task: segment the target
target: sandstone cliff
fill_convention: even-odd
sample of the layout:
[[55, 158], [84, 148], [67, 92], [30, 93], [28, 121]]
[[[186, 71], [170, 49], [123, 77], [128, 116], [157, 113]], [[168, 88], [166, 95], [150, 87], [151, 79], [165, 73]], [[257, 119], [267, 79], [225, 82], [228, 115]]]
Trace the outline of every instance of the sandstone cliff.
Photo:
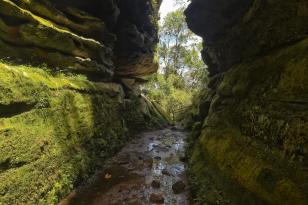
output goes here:
[[127, 141], [131, 133], [152, 127], [166, 125], [167, 122], [162, 115], [162, 111], [155, 105], [147, 100], [136, 88], [139, 82], [143, 81], [142, 77], [157, 71], [157, 64], [154, 60], [154, 51], [157, 40], [157, 10], [159, 5], [155, 1], [121, 0], [92, 0], [88, 1], [44, 0], [0, 0], [0, 166], [0, 204], [55, 204], [98, 167]]
[[201, 122], [195, 124], [193, 133], [191, 137], [190, 162], [190, 171], [192, 183], [197, 200], [197, 204], [263, 204], [288, 205], [292, 204], [303, 205], [308, 203], [308, 174], [307, 170], [308, 150], [308, 61], [308, 5], [306, 0], [240, 0], [223, 1], [204, 0], [193, 0], [186, 11], [187, 20], [190, 28], [204, 39], [203, 57], [209, 68], [211, 80], [209, 85], [210, 91], [206, 99], [200, 104]]

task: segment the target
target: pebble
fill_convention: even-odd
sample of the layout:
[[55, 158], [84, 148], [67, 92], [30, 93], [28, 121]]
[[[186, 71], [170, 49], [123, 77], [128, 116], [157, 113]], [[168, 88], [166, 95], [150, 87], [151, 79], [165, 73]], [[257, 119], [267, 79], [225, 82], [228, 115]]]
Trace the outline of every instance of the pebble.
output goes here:
[[153, 180], [151, 184], [152, 187], [155, 188], [160, 188], [160, 181], [156, 180]]
[[172, 185], [172, 189], [174, 193], [175, 194], [179, 194], [185, 191], [185, 185], [182, 181], [178, 181], [176, 182]]
[[187, 160], [186, 156], [183, 154], [182, 153], [179, 157], [180, 161], [182, 162], [186, 162]]
[[171, 176], [170, 172], [166, 169], [163, 169], [162, 172], [163, 175]]
[[164, 203], [164, 198], [161, 193], [152, 193], [150, 196], [150, 200], [152, 203], [156, 203], [160, 204]]

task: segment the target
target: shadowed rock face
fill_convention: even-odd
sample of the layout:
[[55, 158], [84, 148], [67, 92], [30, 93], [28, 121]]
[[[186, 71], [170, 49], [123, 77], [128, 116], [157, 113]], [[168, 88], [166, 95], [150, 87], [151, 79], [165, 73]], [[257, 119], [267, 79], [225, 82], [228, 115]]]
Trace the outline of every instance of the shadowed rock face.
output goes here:
[[[156, 1], [146, 0], [129, 0], [131, 1], [121, 0], [117, 1], [113, 0], [97, 1], [99, 0], [83, 1], [75, 1], [73, 2], [65, 0], [67, 1], [54, 1], [63, 7], [75, 7], [89, 13], [94, 16], [104, 21], [109, 30], [115, 35], [115, 43], [113, 47], [115, 63], [115, 75], [122, 77], [141, 77], [156, 72], [158, 65], [153, 62], [154, 52], [154, 48], [157, 42], [158, 42], [156, 22], [157, 18], [157, 10], [159, 5]], [[109, 39], [106, 41], [110, 43]]]
[[[199, 35], [205, 38], [210, 42], [219, 37], [219, 34], [225, 31], [225, 29], [233, 25], [240, 19], [251, 4], [254, 0], [232, 0], [228, 1], [222, 0], [215, 1], [209, 0], [197, 1], [199, 0], [194, 0], [189, 6], [186, 11], [187, 20], [189, 23], [189, 28]], [[199, 20], [203, 18], [205, 20]]]
[[0, 57], [23, 62], [37, 65], [43, 63], [57, 70], [87, 74], [89, 76], [94, 76], [99, 80], [110, 81], [114, 75], [124, 77], [141, 77], [152, 73], [157, 70], [157, 64], [153, 63], [154, 49], [155, 45], [158, 41], [156, 23], [157, 19], [158, 5], [156, 1], [144, 0], [116, 1], [112, 0], [70, 1], [66, 0], [62, 1], [57, 0], [53, 1], [41, 0], [22, 1], [16, 0], [4, 0], [0, 2], [1, 6], [0, 13], [0, 43], [5, 48], [0, 51]]
[[308, 9], [307, 1], [286, 0], [257, 0], [249, 1], [239, 0], [229, 1], [193, 0], [185, 13], [189, 27], [204, 39], [204, 48], [202, 52], [204, 60], [208, 65], [211, 79], [209, 85], [210, 89], [209, 94], [200, 107], [200, 112], [203, 117], [203, 122], [196, 124], [194, 132], [195, 143], [191, 145], [190, 169], [192, 178], [195, 182], [195, 193], [200, 204], [206, 202], [224, 204], [303, 204], [307, 204], [307, 182], [308, 112], [308, 63], [307, 59], [308, 53]]
[[85, 1], [79, 0], [75, 1], [65, 0], [53, 0], [49, 2], [64, 6], [75, 7], [79, 9], [87, 12], [94, 16], [103, 20], [108, 26], [111, 30], [115, 26], [117, 21], [120, 14], [120, 10], [118, 7], [118, 0], [91, 0]]
[[[158, 65], [153, 62], [154, 54], [154, 48], [158, 41], [157, 32], [157, 28], [155, 24], [155, 19], [157, 18], [157, 14], [155, 14], [155, 8], [150, 1], [133, 0], [129, 1], [124, 0], [120, 0], [118, 5], [121, 11], [116, 28], [117, 40], [115, 49], [116, 59], [116, 74], [123, 76], [140, 77], [147, 74], [156, 72]], [[133, 71], [132, 68], [136, 68]]]
[[190, 5], [186, 11], [187, 20], [190, 28], [199, 35], [203, 37], [205, 42], [204, 52], [203, 50], [204, 59], [209, 66], [211, 76], [227, 70], [234, 64], [245, 60], [250, 59], [283, 45], [296, 41], [305, 37], [307, 33], [307, 10], [305, 1], [297, 1], [293, 0], [285, 1], [266, 1], [262, 0], [254, 1], [237, 0], [231, 1], [214, 1], [208, 0], [204, 1], [194, 0]]
[[8, 0], [0, 1], [1, 6], [0, 13], [1, 30], [0, 37], [0, 42], [3, 46], [0, 52], [1, 58], [7, 58], [11, 60], [35, 65], [44, 63], [56, 70], [68, 71], [90, 75], [98, 75], [99, 79], [109, 80], [113, 77], [114, 64], [112, 61], [112, 46], [103, 43], [104, 38], [96, 38], [90, 34], [98, 31], [106, 38], [112, 38], [111, 34], [106, 29], [103, 22], [96, 18], [92, 17], [85, 13], [76, 9], [70, 8], [59, 10], [55, 6], [43, 1], [28, 1], [30, 2], [18, 1], [14, 2]]

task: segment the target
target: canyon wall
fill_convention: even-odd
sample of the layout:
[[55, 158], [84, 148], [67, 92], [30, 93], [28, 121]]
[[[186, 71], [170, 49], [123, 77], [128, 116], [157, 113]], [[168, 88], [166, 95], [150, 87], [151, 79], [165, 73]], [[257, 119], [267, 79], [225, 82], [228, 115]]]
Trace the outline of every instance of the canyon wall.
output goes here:
[[138, 85], [144, 81], [143, 77], [157, 71], [157, 64], [154, 59], [154, 53], [157, 40], [157, 28], [158, 2], [148, 0], [104, 0], [75, 1], [61, 0], [0, 0], [0, 166], [0, 204], [55, 204], [98, 168], [104, 165], [104, 160], [111, 156], [124, 145], [132, 134], [145, 129], [166, 125], [167, 121], [159, 107], [145, 98], [138, 89]]
[[210, 76], [209, 93], [203, 100], [199, 107], [199, 116], [200, 122], [195, 123], [193, 132], [190, 138], [189, 160], [191, 184], [197, 204], [248, 204], [303, 205], [308, 203], [308, 63], [308, 3], [304, 0], [193, 0], [185, 12], [189, 27], [204, 39], [203, 59], [209, 67]]

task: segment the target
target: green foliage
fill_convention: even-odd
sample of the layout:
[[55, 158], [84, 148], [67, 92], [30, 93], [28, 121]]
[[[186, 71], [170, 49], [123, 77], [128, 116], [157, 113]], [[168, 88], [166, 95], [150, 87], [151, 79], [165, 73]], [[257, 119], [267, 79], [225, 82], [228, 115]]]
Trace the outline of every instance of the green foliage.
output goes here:
[[186, 53], [184, 57], [184, 63], [188, 69], [187, 73], [188, 83], [191, 88], [196, 88], [200, 91], [204, 91], [208, 82], [208, 77], [207, 79], [208, 73], [207, 66], [206, 66], [201, 58], [200, 53], [202, 49], [202, 44], [201, 42], [197, 42], [191, 46], [190, 47], [190, 48], [186, 50]]
[[191, 99], [192, 95], [186, 88], [182, 77], [174, 74], [169, 75], [166, 79], [164, 74], [157, 73], [153, 75], [151, 80], [147, 87], [149, 91], [148, 93], [148, 97], [162, 106], [162, 108], [168, 112], [173, 120], [177, 120], [178, 114], [177, 116], [177, 111], [184, 107], [191, 106]]
[[181, 74], [184, 70], [185, 66], [184, 63], [185, 55], [187, 54], [186, 49], [186, 45], [189, 40], [192, 39], [193, 34], [187, 27], [183, 13], [184, 7], [177, 10], [168, 14], [165, 18], [161, 26], [160, 31], [160, 43], [158, 47], [158, 51], [161, 58], [161, 66], [167, 77], [170, 74]]
[[160, 42], [157, 48], [157, 54], [159, 57], [160, 70], [158, 74], [154, 74], [150, 79], [150, 81], [146, 86], [148, 93], [148, 97], [152, 100], [160, 104], [164, 110], [170, 114], [173, 120], [180, 120], [184, 117], [181, 112], [186, 108], [191, 106], [193, 97], [202, 90], [206, 89], [207, 75], [207, 68], [200, 56], [200, 51], [202, 48], [201, 40], [195, 36], [188, 28], [185, 19], [184, 12], [186, 1], [182, 0], [176, 1], [176, 5], [182, 5], [179, 9], [169, 13], [164, 19], [162, 24], [160, 27]]

